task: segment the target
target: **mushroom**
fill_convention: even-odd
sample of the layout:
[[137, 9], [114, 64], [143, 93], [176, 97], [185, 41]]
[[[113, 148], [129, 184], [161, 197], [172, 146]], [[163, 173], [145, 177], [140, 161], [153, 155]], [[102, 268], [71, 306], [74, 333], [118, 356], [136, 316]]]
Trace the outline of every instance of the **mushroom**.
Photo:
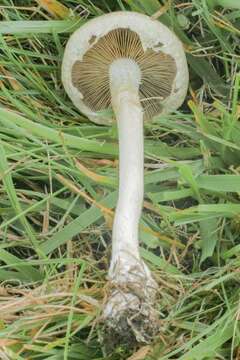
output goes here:
[[62, 80], [66, 91], [76, 107], [91, 120], [99, 124], [110, 124], [117, 120], [119, 143], [119, 192], [112, 232], [112, 254], [108, 277], [110, 284], [110, 293], [103, 311], [103, 317], [105, 324], [105, 339], [114, 346], [118, 343], [146, 343], [150, 341], [158, 329], [156, 306], [157, 284], [153, 278], [149, 269], [140, 257], [139, 248], [139, 220], [141, 215], [144, 192], [144, 155], [143, 122], [151, 120], [156, 115], [162, 116], [175, 110], [181, 105], [186, 95], [188, 84], [188, 71], [185, 54], [181, 43], [167, 27], [145, 15], [132, 12], [115, 12], [92, 19], [72, 34], [66, 46], [62, 66]]

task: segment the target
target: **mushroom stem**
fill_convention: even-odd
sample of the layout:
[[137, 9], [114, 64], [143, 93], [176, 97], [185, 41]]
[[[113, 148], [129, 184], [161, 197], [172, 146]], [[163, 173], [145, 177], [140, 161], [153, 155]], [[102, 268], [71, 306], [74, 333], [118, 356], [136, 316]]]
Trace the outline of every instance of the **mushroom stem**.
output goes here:
[[121, 338], [121, 343], [125, 342], [148, 342], [156, 331], [156, 314], [153, 308], [156, 294], [156, 284], [151, 275], [150, 271], [140, 257], [139, 248], [139, 221], [141, 214], [144, 189], [144, 156], [143, 133], [143, 113], [139, 98], [140, 70], [135, 62], [129, 59], [119, 59], [110, 66], [110, 82], [112, 105], [117, 119], [119, 138], [119, 157], [120, 161], [119, 172], [119, 193], [113, 226], [112, 245], [112, 256], [108, 276], [111, 283], [111, 291], [103, 315], [107, 324], [107, 336], [109, 342], [109, 334], [111, 346]]
[[143, 174], [144, 156], [143, 133], [143, 113], [138, 93], [141, 79], [141, 73], [138, 65], [132, 59], [120, 58], [112, 63], [110, 67], [110, 81], [111, 99], [117, 122], [118, 127], [119, 145], [119, 157], [120, 161], [119, 172], [119, 192], [112, 233], [112, 257], [109, 272], [109, 278], [114, 279], [116, 265], [121, 266], [121, 272], [128, 271], [129, 265], [140, 260], [139, 249], [138, 229], [142, 206], [143, 198]]
[[138, 247], [139, 240], [138, 231], [138, 226], [142, 208], [144, 183], [143, 176], [144, 155], [143, 134], [143, 114], [138, 93], [138, 86], [132, 86], [131, 82], [127, 87], [125, 83], [123, 87], [119, 86], [117, 91], [112, 92], [112, 101], [117, 120], [119, 140], [119, 194], [113, 227], [112, 240], [112, 267], [120, 257], [140, 259]]

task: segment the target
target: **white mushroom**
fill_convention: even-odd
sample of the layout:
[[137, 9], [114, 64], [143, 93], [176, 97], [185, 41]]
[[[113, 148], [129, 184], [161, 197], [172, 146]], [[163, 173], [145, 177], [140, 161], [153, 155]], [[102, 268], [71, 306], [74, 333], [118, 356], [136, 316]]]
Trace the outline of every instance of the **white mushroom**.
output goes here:
[[[103, 313], [106, 334], [115, 346], [119, 341], [123, 343], [134, 341], [146, 343], [151, 339], [157, 329], [155, 305], [157, 286], [148, 268], [140, 257], [139, 248], [139, 221], [141, 214], [144, 190], [144, 165], [143, 120], [150, 121], [154, 115], [166, 114], [175, 110], [181, 105], [185, 97], [188, 85], [188, 72], [186, 60], [182, 45], [175, 35], [163, 24], [144, 15], [132, 12], [115, 12], [90, 20], [73, 34], [67, 44], [62, 65], [62, 80], [66, 91], [76, 107], [93, 121], [100, 124], [110, 124], [117, 119], [119, 138], [119, 193], [112, 233], [112, 256], [108, 276], [111, 283], [111, 291]], [[105, 110], [110, 108], [114, 110], [114, 119], [108, 117]]]

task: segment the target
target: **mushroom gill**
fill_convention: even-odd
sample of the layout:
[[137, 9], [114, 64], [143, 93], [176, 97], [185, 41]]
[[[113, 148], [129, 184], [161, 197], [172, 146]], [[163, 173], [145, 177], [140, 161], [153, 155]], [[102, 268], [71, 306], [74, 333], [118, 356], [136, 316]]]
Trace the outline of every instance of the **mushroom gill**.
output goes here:
[[174, 59], [169, 54], [150, 48], [144, 51], [140, 38], [137, 33], [127, 28], [119, 28], [109, 32], [100, 38], [94, 37], [90, 43], [91, 47], [83, 56], [81, 61], [77, 60], [72, 67], [72, 83], [83, 95], [85, 104], [93, 111], [99, 111], [111, 107], [111, 98], [109, 82], [109, 67], [113, 61], [122, 58], [128, 58], [134, 60], [138, 65], [141, 71], [141, 83], [139, 89], [139, 94], [142, 107], [144, 111], [144, 119], [150, 119], [161, 112], [162, 108], [161, 102], [171, 94], [176, 74], [176, 64]]

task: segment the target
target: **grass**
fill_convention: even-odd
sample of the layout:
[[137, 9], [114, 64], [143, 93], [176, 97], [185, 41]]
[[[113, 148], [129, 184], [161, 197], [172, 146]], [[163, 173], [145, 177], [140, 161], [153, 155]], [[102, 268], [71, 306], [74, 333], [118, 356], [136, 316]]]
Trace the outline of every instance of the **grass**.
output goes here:
[[[1, 310], [0, 321], [0, 359], [97, 360], [141, 360], [174, 359], [187, 360], [240, 359], [240, 298], [239, 294], [240, 274], [240, 203], [240, 161], [239, 48], [240, 16], [238, 0], [195, 0], [183, 1], [133, 0], [107, 0], [103, 1], [77, 0], [54, 1], [38, 0], [2, 0], [0, 7], [0, 104], [0, 293]], [[124, 347], [119, 348], [110, 356], [104, 356], [98, 340], [98, 318], [107, 292], [106, 277], [110, 252], [111, 227], [117, 192], [117, 166], [118, 152], [116, 127], [110, 128], [92, 124], [75, 109], [63, 90], [60, 79], [60, 66], [65, 44], [71, 32], [90, 18], [111, 11], [125, 9], [142, 12], [157, 18], [173, 29], [184, 43], [190, 70], [190, 86], [186, 102], [178, 112], [145, 125], [145, 200], [140, 229], [142, 255], [152, 270], [159, 285], [159, 311], [161, 331], [153, 344], [144, 346], [132, 354]]]

